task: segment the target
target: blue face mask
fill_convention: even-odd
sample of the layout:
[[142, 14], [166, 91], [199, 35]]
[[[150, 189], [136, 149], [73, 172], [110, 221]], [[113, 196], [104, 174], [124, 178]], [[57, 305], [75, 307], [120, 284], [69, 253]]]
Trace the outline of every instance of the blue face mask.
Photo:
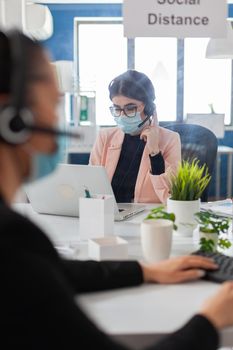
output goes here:
[[117, 124], [117, 125], [124, 133], [129, 134], [139, 134], [142, 129], [143, 129], [144, 123], [139, 128], [138, 125], [142, 123], [140, 112], [137, 112], [135, 116], [135, 117], [130, 118], [125, 116], [117, 117], [114, 118], [114, 119]]
[[54, 171], [59, 163], [64, 159], [65, 151], [66, 141], [64, 137], [59, 136], [58, 138], [57, 136], [57, 149], [54, 153], [50, 154], [47, 154], [35, 153], [32, 155], [31, 166], [31, 171], [29, 177], [27, 178], [26, 183], [30, 183], [40, 179], [48, 175]]

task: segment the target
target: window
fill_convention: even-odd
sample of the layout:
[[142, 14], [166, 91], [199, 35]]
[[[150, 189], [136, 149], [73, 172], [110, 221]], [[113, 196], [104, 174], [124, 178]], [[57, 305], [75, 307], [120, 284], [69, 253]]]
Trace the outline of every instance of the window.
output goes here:
[[77, 71], [79, 92], [92, 103], [90, 111], [95, 110], [95, 118], [97, 125], [115, 125], [109, 110], [110, 102], [108, 94], [108, 84], [115, 77], [130, 68], [134, 68], [147, 74], [154, 84], [155, 89], [157, 113], [159, 122], [181, 120], [188, 113], [194, 114], [198, 113], [202, 114], [211, 112], [210, 104], [216, 113], [225, 114], [225, 124], [231, 124], [231, 83], [232, 79], [231, 60], [223, 60], [205, 59], [205, 52], [208, 39], [198, 38], [184, 39], [181, 44], [176, 38], [146, 38], [126, 39], [123, 34], [122, 17], [80, 17], [75, 19], [75, 51], [74, 58]]
[[177, 40], [172, 38], [137, 38], [135, 41], [135, 69], [139, 70], [148, 75], [152, 82], [155, 88], [157, 114], [160, 121], [171, 121], [176, 120], [176, 101], [177, 63]]
[[185, 39], [184, 64], [184, 116], [188, 113], [211, 113], [210, 105], [214, 106], [213, 107], [215, 113], [225, 114], [225, 124], [230, 124], [231, 120], [230, 112], [231, 104], [231, 60], [217, 59], [205, 59], [205, 53], [208, 39], [193, 38], [191, 39]]
[[108, 85], [113, 78], [118, 75], [127, 70], [127, 40], [123, 35], [123, 26], [121, 22], [111, 19], [104, 19], [104, 21], [100, 21], [100, 19], [93, 18], [89, 20], [81, 18], [82, 19], [76, 19], [78, 27], [78, 31], [77, 41], [78, 41], [77, 56], [78, 74], [80, 94], [83, 95], [91, 96], [95, 95], [95, 101], [96, 123], [99, 125], [113, 125], [114, 123], [113, 119], [109, 111], [110, 102], [108, 94]]

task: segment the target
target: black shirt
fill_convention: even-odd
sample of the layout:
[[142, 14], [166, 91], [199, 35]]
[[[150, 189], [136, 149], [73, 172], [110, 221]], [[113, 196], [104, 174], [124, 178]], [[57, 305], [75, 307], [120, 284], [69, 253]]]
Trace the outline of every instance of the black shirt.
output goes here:
[[[137, 285], [143, 282], [141, 266], [136, 261], [117, 262], [71, 261], [62, 259], [57, 253], [49, 240], [41, 230], [31, 222], [4, 205], [0, 203], [0, 274], [1, 278], [0, 299], [0, 311], [1, 343], [5, 344], [4, 349], [45, 350], [57, 349], [55, 350], [74, 349], [85, 350], [89, 349], [114, 350], [123, 350], [127, 348], [116, 343], [93, 324], [84, 313], [75, 300], [75, 296], [80, 293]], [[163, 340], [158, 345], [154, 345], [147, 349], [154, 350], [215, 350], [218, 346], [218, 336], [214, 327], [203, 316], [195, 316], [182, 329]]]
[[[128, 203], [133, 201], [135, 188], [136, 183], [143, 152], [145, 147], [145, 142], [140, 139], [140, 135], [133, 136], [128, 134], [125, 134], [119, 159], [114, 175], [112, 179], [112, 186], [114, 194], [118, 203]], [[165, 168], [164, 161], [163, 157], [160, 152], [155, 156], [150, 156], [151, 170], [152, 175], [159, 175], [165, 172]]]

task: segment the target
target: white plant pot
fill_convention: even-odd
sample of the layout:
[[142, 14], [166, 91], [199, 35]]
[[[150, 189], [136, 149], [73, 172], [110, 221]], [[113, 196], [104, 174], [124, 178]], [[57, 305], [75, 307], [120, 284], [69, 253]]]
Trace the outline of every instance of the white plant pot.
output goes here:
[[176, 218], [175, 222], [178, 228], [177, 233], [183, 236], [192, 236], [194, 230], [197, 226], [197, 222], [195, 219], [194, 214], [200, 211], [200, 199], [191, 201], [185, 201], [173, 200], [169, 198], [167, 200], [167, 212], [172, 213], [174, 213]]
[[218, 243], [218, 233], [206, 233], [199, 230], [199, 243], [201, 238], [206, 238], [206, 240], [212, 240], [214, 242], [213, 251], [215, 252], [217, 251]]

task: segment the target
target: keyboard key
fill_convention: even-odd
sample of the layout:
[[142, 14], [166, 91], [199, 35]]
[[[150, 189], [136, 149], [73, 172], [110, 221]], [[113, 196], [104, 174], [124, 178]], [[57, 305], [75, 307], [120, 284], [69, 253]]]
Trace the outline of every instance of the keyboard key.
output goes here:
[[197, 251], [192, 253], [192, 255], [197, 255], [205, 257], [212, 258], [217, 265], [219, 266], [218, 269], [214, 270], [206, 270], [206, 274], [204, 275], [202, 279], [211, 281], [219, 283], [221, 283], [228, 280], [233, 280], [233, 257], [230, 257], [217, 252], [206, 252], [199, 250]]

